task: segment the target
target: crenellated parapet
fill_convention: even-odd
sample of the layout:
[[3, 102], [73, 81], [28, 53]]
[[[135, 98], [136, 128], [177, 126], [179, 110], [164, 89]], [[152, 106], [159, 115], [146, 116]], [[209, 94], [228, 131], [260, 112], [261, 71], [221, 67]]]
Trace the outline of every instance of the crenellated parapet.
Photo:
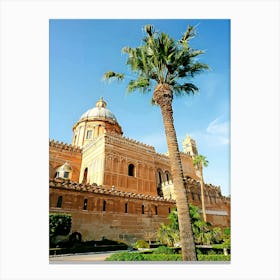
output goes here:
[[53, 179], [49, 179], [49, 184], [50, 188], [55, 188], [75, 191], [82, 192], [86, 192], [99, 194], [111, 196], [116, 197], [139, 199], [149, 201], [163, 201], [168, 202], [175, 203], [175, 200], [171, 199], [167, 199], [162, 197], [142, 194], [130, 192], [121, 191], [114, 189], [109, 189], [102, 187], [104, 186], [99, 186], [96, 184], [85, 184], [74, 182], [72, 181], [59, 178], [55, 178]]
[[152, 146], [138, 141], [130, 138], [126, 137], [113, 133], [108, 133], [108, 131], [105, 135], [106, 142], [108, 143], [112, 142], [116, 143], [118, 142], [127, 146], [130, 147], [137, 149], [141, 148], [144, 149], [149, 152], [155, 152], [155, 148]]
[[[211, 184], [204, 184], [205, 194], [210, 195], [214, 195], [224, 200], [225, 201], [230, 201], [230, 198], [226, 197], [222, 195], [220, 186], [216, 186]], [[192, 190], [196, 189], [199, 194], [200, 192], [200, 182], [201, 181], [190, 178], [188, 178], [186, 179], [187, 185], [187, 191], [190, 192], [192, 188]]]
[[168, 155], [169, 154], [156, 153], [156, 158], [157, 160], [165, 163], [166, 164], [170, 165], [170, 159]]
[[81, 153], [82, 152], [81, 148], [80, 148], [76, 146], [74, 146], [70, 144], [62, 142], [51, 140], [49, 142], [49, 146], [53, 148], [55, 148], [61, 150], [65, 150], [73, 152]]

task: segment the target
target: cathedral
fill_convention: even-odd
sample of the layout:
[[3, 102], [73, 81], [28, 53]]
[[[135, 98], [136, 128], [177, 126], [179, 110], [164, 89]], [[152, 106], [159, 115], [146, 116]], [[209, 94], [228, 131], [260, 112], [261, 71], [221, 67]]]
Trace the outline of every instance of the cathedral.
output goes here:
[[[72, 217], [72, 225], [71, 232], [79, 232], [84, 240], [99, 240], [103, 238], [114, 240], [121, 240], [134, 241], [138, 239], [155, 240], [157, 230], [160, 224], [168, 222], [167, 216], [175, 206], [175, 198], [168, 154], [158, 154], [154, 147], [123, 136], [123, 131], [114, 114], [107, 108], [107, 104], [102, 97], [96, 103], [95, 107], [85, 112], [73, 126], [73, 134], [72, 145], [52, 140], [49, 143], [49, 193], [50, 213], [69, 213]], [[223, 196], [219, 187], [206, 183], [204, 193], [207, 219], [213, 226], [230, 227], [230, 198]], [[201, 208], [201, 199], [199, 178], [193, 164], [193, 156], [198, 154], [195, 140], [187, 136], [183, 142], [183, 150], [180, 154], [185, 178], [187, 182], [187, 190], [188, 202]]]

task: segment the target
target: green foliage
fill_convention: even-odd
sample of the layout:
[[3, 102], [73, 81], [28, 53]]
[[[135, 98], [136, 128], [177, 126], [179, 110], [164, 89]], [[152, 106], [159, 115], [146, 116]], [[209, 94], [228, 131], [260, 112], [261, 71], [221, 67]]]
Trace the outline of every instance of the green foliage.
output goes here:
[[[139, 90], [143, 93], [149, 92], [152, 86], [161, 83], [166, 83], [171, 87], [175, 95], [193, 94], [198, 91], [198, 88], [193, 84], [186, 81], [197, 74], [210, 68], [206, 64], [199, 62], [197, 58], [204, 53], [202, 50], [195, 50], [189, 46], [190, 40], [196, 35], [195, 27], [191, 26], [188, 26], [186, 31], [180, 40], [175, 40], [165, 33], [156, 31], [152, 25], [147, 25], [144, 27], [145, 35], [140, 46], [133, 48], [128, 46], [123, 48], [122, 52], [128, 55], [126, 63], [129, 67], [131, 71], [136, 77], [134, 80], [130, 80], [128, 87], [128, 92]], [[108, 80], [112, 79], [123, 80], [125, 74], [121, 74], [110, 71], [104, 74], [104, 79]]]
[[150, 248], [149, 243], [144, 240], [137, 240], [134, 245], [134, 248]]
[[217, 254], [219, 255], [215, 254], [217, 255], [197, 255], [198, 262], [199, 261], [229, 261], [231, 260], [231, 256], [229, 255]]
[[[128, 252], [122, 252], [124, 253], [119, 253], [113, 254], [107, 258], [106, 257], [106, 261], [182, 261], [182, 257], [181, 254], [170, 254], [158, 253], [156, 252], [150, 253]], [[226, 255], [216, 255], [218, 254], [210, 255], [203, 255], [199, 254], [197, 255], [198, 261], [230, 261], [230, 255], [224, 256]]]
[[168, 224], [162, 224], [164, 223], [160, 224], [160, 227], [157, 233], [157, 239], [161, 244], [165, 244], [168, 246], [173, 247], [175, 243], [179, 242], [180, 240], [180, 234], [179, 229], [173, 227], [172, 225]]
[[49, 233], [50, 237], [53, 237], [57, 235], [65, 235], [69, 234], [71, 227], [72, 223], [72, 219], [71, 214], [60, 214], [52, 213], [50, 214], [49, 215]]
[[224, 248], [228, 249], [231, 247], [224, 243], [221, 244], [214, 244], [212, 245], [213, 249], [224, 249]]
[[105, 259], [107, 260], [105, 261], [181, 261], [182, 259], [181, 255], [179, 254], [156, 254], [152, 253], [152, 254], [137, 253], [133, 253], [123, 252], [124, 253], [120, 253], [114, 254]]
[[201, 155], [196, 155], [193, 160], [193, 162], [194, 166], [198, 168], [200, 165], [206, 167], [208, 166], [208, 161], [207, 161], [205, 156]]
[[[211, 229], [211, 224], [203, 221], [199, 212], [199, 208], [191, 204], [190, 203], [189, 207], [192, 226], [192, 229], [194, 236], [195, 243], [198, 245], [206, 245], [218, 243], [222, 242], [223, 238], [228, 236], [222, 233], [221, 229], [217, 227]], [[168, 216], [169, 224], [161, 224], [159, 229], [157, 233], [157, 238], [162, 244], [166, 244], [168, 246], [173, 247], [176, 243], [180, 242], [179, 227], [178, 218], [178, 214], [176, 210], [173, 210]]]
[[169, 247], [163, 246], [161, 246], [157, 248], [154, 250], [154, 253], [159, 254], [174, 254], [174, 249]]
[[225, 228], [227, 229], [224, 229], [222, 237], [223, 243], [222, 243], [225, 248], [230, 248], [231, 244], [231, 233], [230, 228]]
[[105, 73], [103, 77], [104, 80], [114, 79], [118, 81], [122, 81], [124, 79], [124, 75], [122, 74], [116, 73], [112, 71], [109, 71]]

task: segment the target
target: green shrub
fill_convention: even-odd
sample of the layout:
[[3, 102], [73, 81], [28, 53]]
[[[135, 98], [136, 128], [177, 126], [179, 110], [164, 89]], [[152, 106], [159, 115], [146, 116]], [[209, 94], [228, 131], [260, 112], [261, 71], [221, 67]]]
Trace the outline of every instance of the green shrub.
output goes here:
[[139, 253], [132, 253], [125, 252], [121, 253], [117, 253], [112, 255], [107, 258], [106, 259], [106, 260], [111, 261], [128, 261], [143, 260], [143, 254]]
[[174, 249], [166, 246], [161, 246], [157, 248], [154, 250], [154, 253], [159, 254], [174, 254]]
[[124, 252], [122, 253], [114, 254], [110, 256], [105, 260], [108, 261], [177, 261], [182, 260], [182, 259], [181, 255], [177, 254], [154, 254], [156, 253], [151, 254], [147, 254], [139, 253], [140, 252], [132, 253]]
[[[113, 254], [106, 259], [106, 261], [182, 261], [182, 257], [181, 254], [159, 254], [155, 252], [151, 254], [146, 254], [138, 252], [133, 253], [129, 252], [125, 252], [121, 253]], [[230, 255], [224, 256], [226, 255], [197, 255], [198, 261], [230, 261]]]
[[72, 219], [71, 214], [62, 214], [53, 213], [49, 214], [49, 233], [50, 237], [52, 237], [58, 235], [68, 235], [70, 231], [72, 223]]
[[153, 254], [149, 255], [145, 255], [145, 261], [182, 261], [182, 257], [181, 254]]
[[134, 245], [134, 248], [150, 248], [149, 243], [144, 240], [137, 240]]
[[197, 255], [198, 261], [230, 261], [230, 255], [225, 255], [227, 256], [220, 254], [218, 255]]
[[213, 249], [221, 249], [225, 248], [229, 249], [230, 248], [229, 244], [221, 243], [223, 244], [214, 244], [212, 245]]

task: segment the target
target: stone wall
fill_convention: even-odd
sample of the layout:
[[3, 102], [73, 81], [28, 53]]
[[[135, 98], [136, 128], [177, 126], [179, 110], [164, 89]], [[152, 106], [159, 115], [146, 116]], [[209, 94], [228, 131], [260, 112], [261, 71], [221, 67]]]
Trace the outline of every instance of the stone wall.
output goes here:
[[[206, 212], [207, 222], [210, 222], [214, 226], [218, 226], [223, 228], [230, 227], [230, 198], [226, 197], [221, 194], [221, 190], [219, 187], [208, 184], [204, 184], [204, 197]], [[192, 179], [187, 179], [187, 190], [188, 202], [199, 207], [201, 210], [201, 198], [200, 185], [199, 181]]]
[[116, 135], [107, 135], [105, 137], [105, 156], [104, 179], [104, 185], [111, 187], [114, 186], [119, 190], [137, 193], [147, 194], [157, 196], [156, 179], [154, 159], [155, 151], [153, 147], [141, 143], [134, 140]]
[[[163, 198], [113, 190], [109, 190], [97, 185], [84, 185], [61, 179], [50, 179], [50, 213], [70, 213], [72, 216], [72, 225], [71, 232], [77, 231], [81, 233], [84, 240], [99, 240], [104, 237], [109, 239], [118, 240], [125, 239], [128, 241], [145, 238], [152, 235], [155, 241], [155, 235], [160, 223], [168, 223], [167, 215], [174, 207], [176, 203], [172, 200], [168, 200]], [[59, 197], [62, 197], [61, 205], [58, 205]]]
[[54, 178], [55, 174], [55, 170], [60, 166], [67, 162], [71, 165], [73, 171], [72, 175], [72, 179], [73, 181], [77, 181], [79, 180], [81, 164], [82, 155], [81, 153], [81, 149], [79, 148], [65, 143], [52, 140], [53, 141], [49, 141], [49, 176], [50, 178]]
[[[99, 240], [104, 237], [109, 239], [118, 240], [126, 240], [131, 242], [137, 239], [148, 239], [155, 240], [157, 230], [160, 224], [169, 222], [167, 218], [168, 214], [176, 205], [174, 200], [166, 199], [162, 197], [140, 194], [112, 189], [108, 189], [97, 185], [81, 184], [61, 179], [50, 179], [50, 212], [55, 213], [70, 213], [72, 216], [72, 227], [71, 232], [77, 231], [81, 233], [84, 240]], [[213, 226], [228, 227], [230, 222], [229, 209], [229, 199], [224, 197], [216, 197], [216, 203], [208, 203], [206, 207], [207, 211], [207, 219]], [[202, 205], [198, 195], [199, 191], [196, 187], [196, 182], [193, 182], [192, 188], [188, 189], [188, 196], [189, 202], [199, 207]], [[61, 205], [58, 205], [59, 197], [62, 197]], [[191, 191], [196, 194], [192, 200]], [[212, 188], [210, 185], [205, 188]]]

